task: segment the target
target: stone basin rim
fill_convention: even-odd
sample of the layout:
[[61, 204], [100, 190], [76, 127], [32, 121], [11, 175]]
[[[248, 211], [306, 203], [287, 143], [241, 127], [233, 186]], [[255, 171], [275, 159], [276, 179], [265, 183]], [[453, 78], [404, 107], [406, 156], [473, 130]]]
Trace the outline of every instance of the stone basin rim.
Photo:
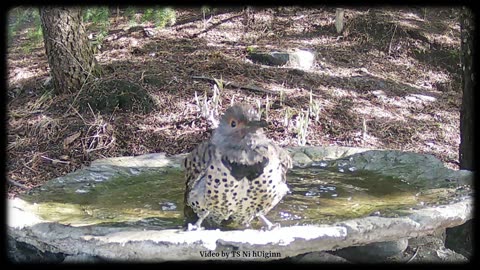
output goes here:
[[[225, 231], [213, 230], [197, 232], [184, 232], [177, 230], [136, 230], [131, 228], [86, 226], [80, 227], [65, 225], [43, 220], [35, 214], [27, 211], [28, 203], [18, 198], [8, 200], [8, 233], [19, 240], [33, 245], [43, 251], [58, 252], [72, 255], [81, 254], [114, 260], [174, 261], [181, 260], [202, 260], [223, 259], [200, 256], [200, 251], [222, 251], [235, 249], [245, 251], [262, 251], [279, 252], [282, 258], [314, 251], [334, 250], [339, 248], [427, 235], [439, 229], [457, 226], [472, 218], [473, 200], [472, 196], [465, 196], [455, 203], [413, 210], [406, 216], [390, 218], [375, 216], [370, 216], [343, 221], [328, 225], [304, 225], [284, 227], [272, 231], [246, 230]], [[89, 168], [106, 166], [111, 161], [115, 161], [117, 166], [122, 167], [123, 162], [131, 167], [177, 167], [184, 154], [168, 157], [161, 153], [130, 157], [110, 158], [94, 161]], [[374, 149], [339, 147], [331, 148], [338, 152], [337, 159], [372, 150], [383, 151]], [[289, 150], [292, 155], [298, 154], [310, 157], [303, 147], [294, 147]], [[239, 257], [238, 260], [263, 260], [267, 258], [246, 258]], [[336, 158], [329, 156], [322, 160], [328, 160]], [[129, 162], [143, 160], [137, 164]]]
[[[334, 250], [351, 246], [363, 245], [375, 242], [390, 241], [427, 235], [438, 229], [457, 226], [472, 218], [470, 214], [474, 204], [470, 197], [464, 200], [453, 204], [414, 210], [406, 217], [389, 218], [373, 216], [348, 220], [329, 225], [302, 225], [283, 227], [270, 231], [265, 231], [249, 229], [228, 231], [210, 230], [186, 232], [182, 230], [171, 229], [163, 230], [139, 230], [104, 227], [98, 228], [93, 232], [91, 226], [77, 227], [50, 222], [46, 222], [37, 217], [21, 217], [32, 213], [22, 212], [20, 199], [13, 199], [13, 203], [9, 205], [9, 213], [16, 216], [9, 216], [9, 233], [30, 244], [42, 247], [50, 252], [55, 251], [71, 255], [86, 254], [112, 260], [136, 260], [159, 261], [196, 260], [216, 259], [201, 256], [200, 251], [209, 251], [219, 252], [233, 249], [245, 251], [261, 251], [278, 252], [284, 257], [294, 256], [308, 252]], [[10, 218], [14, 218], [18, 221], [13, 227]], [[30, 220], [23, 224], [17, 220]], [[240, 258], [238, 260], [251, 260], [252, 258]]]

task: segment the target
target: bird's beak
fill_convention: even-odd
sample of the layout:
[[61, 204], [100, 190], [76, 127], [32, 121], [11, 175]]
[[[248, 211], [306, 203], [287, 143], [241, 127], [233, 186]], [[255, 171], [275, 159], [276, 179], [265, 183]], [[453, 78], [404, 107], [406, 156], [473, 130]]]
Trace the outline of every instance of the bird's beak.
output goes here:
[[259, 121], [250, 121], [248, 124], [248, 126], [254, 128], [259, 129], [257, 128], [267, 127], [268, 125], [268, 124], [265, 120], [261, 120]]

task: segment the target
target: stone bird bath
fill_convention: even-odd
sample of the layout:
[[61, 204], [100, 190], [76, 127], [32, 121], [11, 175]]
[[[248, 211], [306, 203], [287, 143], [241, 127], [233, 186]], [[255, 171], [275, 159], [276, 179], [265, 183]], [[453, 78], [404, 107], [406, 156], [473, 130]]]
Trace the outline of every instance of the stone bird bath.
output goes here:
[[184, 155], [167, 157], [163, 154], [150, 154], [133, 157], [108, 158], [94, 161], [91, 166], [52, 180], [28, 193], [8, 201], [8, 236], [16, 241], [30, 245], [42, 252], [59, 253], [68, 256], [82, 256], [104, 260], [123, 261], [143, 261], [228, 260], [259, 261], [281, 259], [311, 252], [334, 250], [349, 247], [416, 237], [431, 234], [437, 230], [460, 225], [472, 218], [473, 207], [472, 174], [468, 171], [455, 171], [444, 167], [441, 161], [432, 156], [406, 152], [340, 147], [295, 147], [288, 149], [294, 160], [294, 168], [289, 174], [290, 193], [266, 216], [273, 222], [279, 222], [283, 227], [269, 231], [258, 230], [260, 224], [252, 224], [252, 228], [241, 230], [226, 230], [184, 231], [183, 204], [184, 178], [180, 164]]

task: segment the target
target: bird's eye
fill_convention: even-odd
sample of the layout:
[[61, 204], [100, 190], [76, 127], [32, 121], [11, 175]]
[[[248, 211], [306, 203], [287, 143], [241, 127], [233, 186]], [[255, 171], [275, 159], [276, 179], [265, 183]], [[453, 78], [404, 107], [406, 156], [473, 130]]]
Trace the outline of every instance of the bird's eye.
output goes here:
[[236, 121], [232, 120], [231, 123], [231, 127], [234, 128], [235, 128], [237, 124]]

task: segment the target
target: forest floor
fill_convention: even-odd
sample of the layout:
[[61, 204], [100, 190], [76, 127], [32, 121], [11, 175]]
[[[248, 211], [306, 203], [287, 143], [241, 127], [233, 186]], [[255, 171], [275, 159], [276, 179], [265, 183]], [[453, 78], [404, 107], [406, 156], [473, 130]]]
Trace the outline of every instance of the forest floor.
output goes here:
[[[203, 14], [200, 8], [177, 9], [176, 24], [162, 29], [147, 30], [149, 25], [133, 26], [119, 13], [111, 12], [109, 30], [96, 56], [104, 71], [103, 76], [86, 85], [78, 92], [52, 95], [48, 64], [43, 43], [26, 51], [24, 45], [30, 41], [24, 31], [16, 35], [8, 45], [7, 173], [9, 197], [80, 168], [99, 158], [162, 152], [172, 155], [190, 151], [200, 142], [210, 137], [212, 129], [199, 114], [194, 94], [212, 96], [213, 82], [191, 78], [194, 76], [204, 76], [233, 82], [239, 85], [259, 87], [283, 93], [281, 103], [279, 95], [268, 95], [273, 105], [268, 111], [269, 125], [267, 135], [282, 146], [298, 145], [298, 120], [301, 113], [314, 105], [320, 109], [317, 120], [311, 115], [306, 145], [330, 145], [400, 150], [431, 154], [442, 160], [448, 168], [458, 169], [459, 123], [461, 98], [460, 29], [457, 10], [450, 8], [359, 8], [345, 10], [345, 31], [340, 35], [334, 30], [335, 8], [290, 8], [254, 8], [245, 13], [241, 8], [214, 9], [214, 13]], [[305, 49], [316, 52], [316, 65], [309, 70], [259, 65], [250, 61], [247, 56], [249, 50], [267, 51]], [[86, 102], [95, 102], [95, 97], [113, 95], [114, 99], [133, 88], [145, 91], [153, 102], [150, 109], [136, 103], [113, 109], [106, 104], [102, 110], [90, 110]], [[267, 94], [226, 86], [220, 92], [219, 112], [223, 111], [234, 101], [265, 105]], [[96, 33], [96, 25], [87, 25], [87, 33]], [[123, 89], [124, 82], [129, 82], [131, 88]]]

